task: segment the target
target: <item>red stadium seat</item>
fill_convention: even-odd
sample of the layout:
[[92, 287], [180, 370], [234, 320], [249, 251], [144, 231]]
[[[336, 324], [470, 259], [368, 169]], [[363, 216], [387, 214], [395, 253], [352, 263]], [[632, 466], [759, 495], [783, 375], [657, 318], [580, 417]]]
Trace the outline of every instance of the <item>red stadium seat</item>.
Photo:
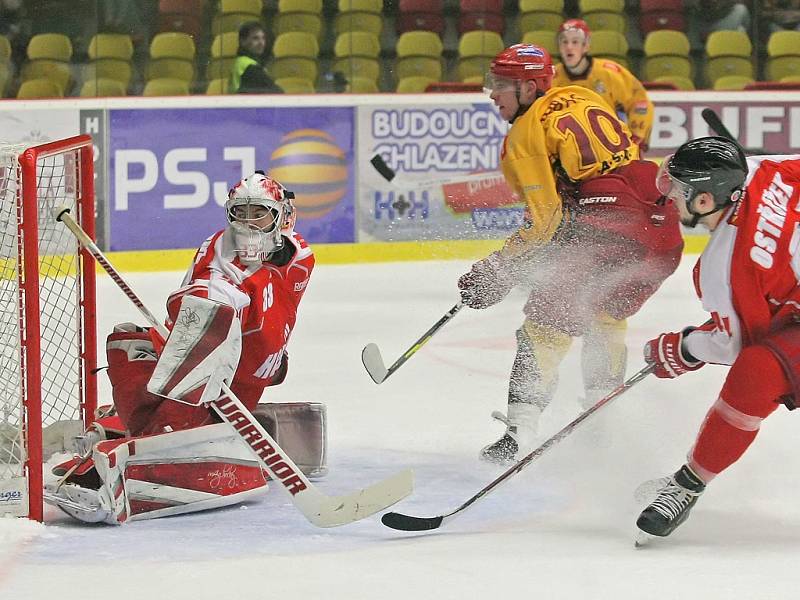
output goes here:
[[685, 32], [687, 27], [686, 18], [683, 12], [683, 0], [640, 0], [640, 13], [639, 26], [643, 36], [653, 30], [667, 29]]
[[484, 30], [493, 31], [502, 34], [505, 26], [505, 20], [503, 16], [503, 0], [460, 0], [460, 13], [458, 21], [458, 29], [459, 35], [467, 31]]
[[202, 30], [202, 22], [205, 0], [159, 0], [158, 27], [159, 32], [175, 31], [185, 33], [195, 38], [200, 37]]
[[410, 31], [430, 31], [442, 35], [445, 28], [445, 22], [443, 14], [443, 0], [400, 0], [396, 27], [398, 35]]

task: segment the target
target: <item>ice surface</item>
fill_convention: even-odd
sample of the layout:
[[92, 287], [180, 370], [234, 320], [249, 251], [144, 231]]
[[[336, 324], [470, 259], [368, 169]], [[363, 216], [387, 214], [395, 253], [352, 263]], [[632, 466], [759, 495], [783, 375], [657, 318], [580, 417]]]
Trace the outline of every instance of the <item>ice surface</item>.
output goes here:
[[[754, 446], [730, 471], [713, 482], [685, 525], [663, 542], [637, 551], [633, 546], [637, 507], [632, 494], [641, 481], [670, 473], [682, 464], [707, 408], [714, 400], [727, 369], [711, 366], [673, 381], [645, 379], [527, 469], [443, 528], [432, 533], [406, 534], [384, 528], [377, 517], [333, 530], [314, 529], [275, 488], [262, 501], [223, 510], [114, 527], [79, 525], [53, 509], [46, 509], [47, 527], [23, 520], [0, 520], [0, 599], [218, 599], [293, 598], [402, 600], [494, 598], [593, 599], [796, 598], [800, 540], [798, 416], [781, 409], [766, 421]], [[385, 383], [376, 387], [362, 367], [359, 354], [366, 343], [376, 341], [389, 365], [457, 300], [455, 281], [468, 263], [455, 261], [347, 266], [319, 266], [308, 289], [290, 346], [291, 366], [286, 383], [269, 391], [270, 401], [324, 401], [329, 414], [330, 474], [317, 485], [328, 494], [344, 493], [410, 466], [416, 470], [416, 492], [394, 508], [413, 515], [434, 516], [454, 509], [501, 472], [478, 462], [477, 451], [503, 431], [488, 415], [505, 407], [507, 377], [514, 354], [514, 331], [521, 321], [522, 292], [513, 295], [499, 306], [483, 311], [464, 310]], [[652, 335], [706, 320], [690, 287], [691, 256], [628, 326], [629, 373], [642, 367], [640, 348]], [[576, 416], [581, 388], [577, 342], [564, 363], [558, 396], [543, 420], [543, 433], [551, 434]], [[116, 321], [143, 321], [107, 277], [101, 276], [99, 311], [103, 336]], [[180, 273], [131, 274], [128, 281], [156, 314], [163, 314], [164, 295], [179, 284]]]

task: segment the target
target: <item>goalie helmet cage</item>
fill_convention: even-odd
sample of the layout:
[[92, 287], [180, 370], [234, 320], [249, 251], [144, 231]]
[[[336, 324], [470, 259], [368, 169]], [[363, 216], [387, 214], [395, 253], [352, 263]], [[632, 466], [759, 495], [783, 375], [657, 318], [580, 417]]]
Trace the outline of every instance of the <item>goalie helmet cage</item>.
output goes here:
[[59, 430], [59, 423], [79, 421], [80, 427], [87, 426], [95, 414], [97, 392], [95, 370], [97, 360], [95, 267], [91, 255], [80, 247], [71, 232], [55, 218], [54, 209], [65, 205], [89, 235], [94, 236], [94, 195], [93, 148], [90, 136], [82, 135], [37, 146], [0, 146], [0, 327], [0, 515], [24, 516], [43, 521], [43, 429]]

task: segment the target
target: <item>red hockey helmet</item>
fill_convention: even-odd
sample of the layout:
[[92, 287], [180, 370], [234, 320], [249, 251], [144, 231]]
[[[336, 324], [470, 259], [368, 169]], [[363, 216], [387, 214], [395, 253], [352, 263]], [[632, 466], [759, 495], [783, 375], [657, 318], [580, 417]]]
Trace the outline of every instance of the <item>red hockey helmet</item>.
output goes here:
[[568, 31], [579, 31], [583, 33], [584, 41], [588, 41], [591, 33], [588, 25], [583, 19], [570, 19], [563, 22], [560, 26], [557, 33], [557, 39], [564, 33]]
[[487, 78], [487, 88], [496, 89], [497, 80], [516, 80], [520, 81], [535, 80], [540, 91], [546, 91], [551, 87], [553, 76], [555, 72], [551, 57], [547, 50], [534, 44], [515, 44], [501, 52], [492, 60]]

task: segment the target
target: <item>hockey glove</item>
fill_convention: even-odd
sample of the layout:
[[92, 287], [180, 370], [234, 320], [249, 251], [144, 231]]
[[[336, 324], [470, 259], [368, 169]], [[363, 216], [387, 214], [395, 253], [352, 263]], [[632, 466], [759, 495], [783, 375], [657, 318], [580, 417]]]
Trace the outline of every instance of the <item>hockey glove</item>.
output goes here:
[[644, 350], [645, 361], [655, 365], [654, 374], [659, 378], [675, 378], [688, 372], [697, 370], [705, 364], [689, 354], [682, 346], [683, 338], [696, 328], [690, 327], [680, 332], [664, 333], [646, 343]]
[[473, 309], [481, 309], [489, 307], [503, 300], [514, 285], [508, 260], [498, 252], [494, 252], [487, 257], [473, 264], [470, 271], [459, 278], [458, 285], [463, 303]]

